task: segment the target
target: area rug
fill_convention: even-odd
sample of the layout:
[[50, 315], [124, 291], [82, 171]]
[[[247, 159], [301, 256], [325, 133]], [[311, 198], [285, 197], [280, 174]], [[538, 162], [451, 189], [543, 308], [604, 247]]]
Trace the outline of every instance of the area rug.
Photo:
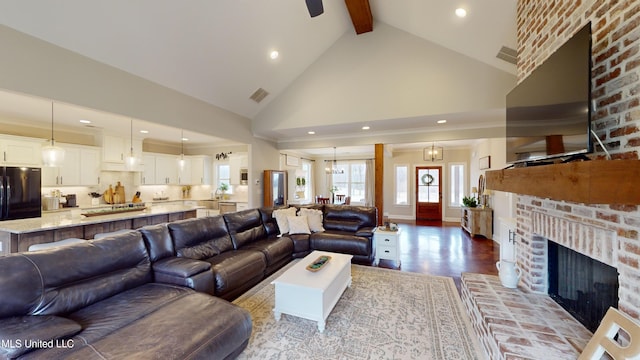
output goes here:
[[270, 282], [288, 268], [290, 264], [233, 301], [238, 305], [248, 310], [253, 318], [253, 331], [249, 344], [238, 359], [448, 359], [484, 359], [458, 294], [452, 278], [418, 274], [358, 265], [352, 265], [352, 284], [344, 293], [327, 320], [324, 334], [318, 331], [316, 322], [284, 314], [279, 321], [275, 320], [272, 310], [274, 306], [274, 286]]

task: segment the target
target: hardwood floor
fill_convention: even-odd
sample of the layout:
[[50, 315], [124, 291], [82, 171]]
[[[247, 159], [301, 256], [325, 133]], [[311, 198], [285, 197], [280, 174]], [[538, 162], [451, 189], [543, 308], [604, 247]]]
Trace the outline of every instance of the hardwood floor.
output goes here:
[[[459, 223], [422, 222], [418, 223], [398, 223], [402, 231], [400, 235], [401, 259], [399, 270], [426, 274], [452, 277], [459, 291], [461, 273], [470, 272], [497, 275], [496, 263], [499, 259], [499, 245], [493, 241], [480, 236], [471, 238], [468, 233], [462, 230]], [[381, 259], [379, 267], [397, 269], [398, 265], [393, 261]]]

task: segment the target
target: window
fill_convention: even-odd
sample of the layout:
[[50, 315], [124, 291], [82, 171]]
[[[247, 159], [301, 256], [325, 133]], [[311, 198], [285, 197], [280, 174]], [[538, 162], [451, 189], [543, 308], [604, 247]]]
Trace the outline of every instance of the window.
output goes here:
[[450, 193], [449, 206], [457, 207], [462, 206], [462, 199], [464, 195], [465, 183], [465, 167], [466, 167], [464, 163], [451, 163], [449, 168], [450, 176]]
[[218, 164], [217, 167], [217, 174], [216, 181], [215, 185], [218, 190], [223, 183], [227, 185], [229, 189], [225, 192], [231, 195], [232, 191], [232, 188], [230, 184], [230, 175], [231, 173], [229, 164]]
[[351, 203], [362, 204], [366, 203], [365, 187], [366, 175], [366, 165], [364, 161], [343, 161], [336, 164], [337, 173], [334, 173], [332, 178], [334, 195], [343, 195], [351, 197]]
[[302, 167], [302, 171], [304, 172], [306, 185], [304, 188], [304, 199], [309, 200], [311, 199], [311, 190], [313, 186], [312, 179], [312, 165], [311, 161], [307, 160], [303, 160]]
[[395, 175], [395, 205], [409, 205], [409, 182], [408, 175], [409, 169], [407, 165], [396, 165], [394, 173]]
[[296, 178], [296, 190], [294, 195], [296, 200], [304, 200], [309, 201], [311, 198], [311, 190], [313, 186], [311, 182], [312, 177], [311, 174], [312, 165], [311, 161], [303, 159], [301, 165], [301, 169], [295, 170]]

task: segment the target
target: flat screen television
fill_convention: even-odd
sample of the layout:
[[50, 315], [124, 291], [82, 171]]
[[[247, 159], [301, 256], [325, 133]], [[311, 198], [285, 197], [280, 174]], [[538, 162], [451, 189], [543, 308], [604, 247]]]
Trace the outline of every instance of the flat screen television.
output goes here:
[[591, 25], [589, 22], [550, 56], [506, 96], [506, 159], [508, 163], [538, 163], [542, 160], [565, 157], [569, 158], [593, 152], [593, 145], [591, 133]]

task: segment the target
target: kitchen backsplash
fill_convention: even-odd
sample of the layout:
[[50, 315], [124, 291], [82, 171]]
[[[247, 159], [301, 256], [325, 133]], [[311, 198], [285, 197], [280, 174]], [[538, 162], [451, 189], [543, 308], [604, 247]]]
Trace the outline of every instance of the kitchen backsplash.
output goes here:
[[[184, 199], [181, 185], [135, 185], [134, 176], [139, 176], [139, 173], [129, 172], [120, 172], [102, 171], [100, 181], [101, 185], [85, 187], [80, 186], [42, 187], [42, 195], [50, 195], [53, 190], [60, 190], [62, 195], [72, 194], [76, 194], [76, 202], [79, 207], [91, 207], [91, 197], [89, 193], [94, 192], [102, 194], [112, 185], [114, 189], [118, 181], [124, 186], [126, 203], [131, 201], [136, 191], [140, 191], [142, 202], [152, 202], [155, 197], [168, 197], [168, 200], [180, 200]], [[208, 185], [192, 185], [190, 190], [188, 199], [198, 200], [212, 198], [215, 191], [215, 187]], [[233, 194], [230, 195], [230, 201], [243, 202], [248, 202], [248, 186], [244, 185], [237, 185], [233, 187]], [[101, 196], [100, 201], [101, 205], [107, 204]]]

